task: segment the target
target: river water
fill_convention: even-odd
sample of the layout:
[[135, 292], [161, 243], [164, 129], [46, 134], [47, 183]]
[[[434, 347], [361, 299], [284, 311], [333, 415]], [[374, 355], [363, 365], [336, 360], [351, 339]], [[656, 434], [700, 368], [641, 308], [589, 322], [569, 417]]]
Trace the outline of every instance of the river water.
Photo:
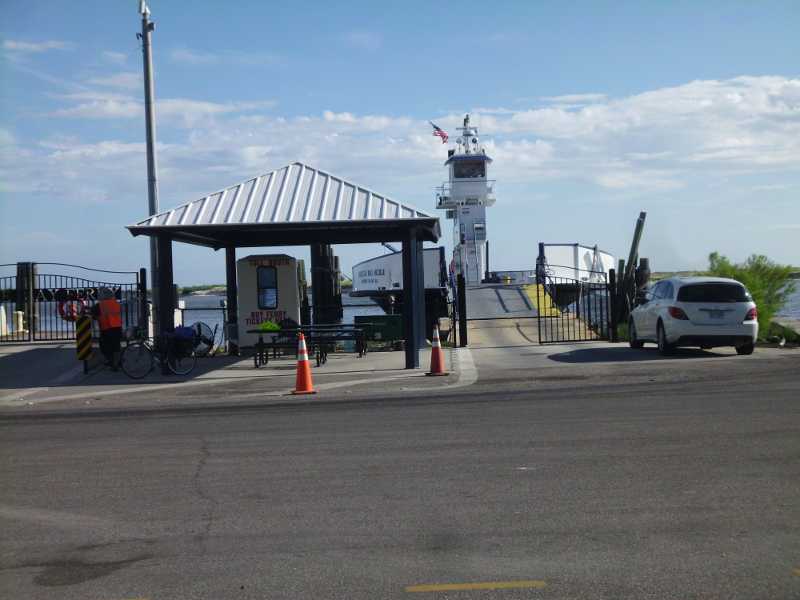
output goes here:
[[784, 307], [778, 312], [778, 316], [793, 320], [797, 320], [800, 321], [800, 280], [794, 280], [796, 289], [790, 297]]

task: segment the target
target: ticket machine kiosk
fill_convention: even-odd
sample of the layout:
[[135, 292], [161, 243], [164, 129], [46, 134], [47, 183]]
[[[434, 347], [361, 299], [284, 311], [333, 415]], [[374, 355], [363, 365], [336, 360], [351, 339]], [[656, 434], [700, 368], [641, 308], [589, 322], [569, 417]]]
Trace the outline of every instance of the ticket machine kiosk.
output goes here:
[[258, 340], [258, 333], [247, 333], [248, 330], [256, 329], [263, 323], [270, 321], [277, 324], [288, 318], [299, 324], [301, 320], [300, 312], [302, 292], [301, 288], [304, 278], [300, 276], [298, 266], [304, 263], [284, 254], [275, 255], [251, 255], [237, 261], [238, 299], [238, 330], [240, 347], [249, 347], [255, 345]]

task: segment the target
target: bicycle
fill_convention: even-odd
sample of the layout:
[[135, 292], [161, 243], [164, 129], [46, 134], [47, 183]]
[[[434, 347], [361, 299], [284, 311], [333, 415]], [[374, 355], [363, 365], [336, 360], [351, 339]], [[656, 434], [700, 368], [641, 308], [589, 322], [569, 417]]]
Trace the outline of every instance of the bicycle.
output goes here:
[[195, 354], [199, 359], [210, 355], [213, 356], [217, 348], [216, 340], [217, 338], [218, 324], [215, 325], [213, 330], [205, 322], [199, 321], [189, 326], [195, 331], [195, 341], [194, 350]]
[[196, 335], [190, 339], [177, 337], [171, 332], [164, 333], [156, 340], [148, 339], [142, 330], [137, 330], [133, 336], [133, 341], [128, 342], [120, 357], [120, 366], [125, 374], [134, 379], [141, 379], [150, 373], [156, 364], [165, 365], [173, 373], [177, 375], [187, 375], [194, 369], [197, 359], [194, 349], [200, 341]]

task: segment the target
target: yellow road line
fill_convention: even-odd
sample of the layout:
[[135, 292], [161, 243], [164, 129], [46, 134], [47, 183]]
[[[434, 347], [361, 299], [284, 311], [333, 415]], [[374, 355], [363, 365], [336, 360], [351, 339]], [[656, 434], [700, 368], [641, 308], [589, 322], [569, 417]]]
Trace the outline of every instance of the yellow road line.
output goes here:
[[793, 575], [799, 577], [800, 577], [800, 568], [796, 568], [792, 570]]
[[546, 587], [546, 582], [542, 580], [522, 580], [518, 581], [507, 581], [464, 583], [442, 584], [425, 584], [406, 587], [405, 591], [409, 593], [470, 590], [520, 589], [540, 589]]

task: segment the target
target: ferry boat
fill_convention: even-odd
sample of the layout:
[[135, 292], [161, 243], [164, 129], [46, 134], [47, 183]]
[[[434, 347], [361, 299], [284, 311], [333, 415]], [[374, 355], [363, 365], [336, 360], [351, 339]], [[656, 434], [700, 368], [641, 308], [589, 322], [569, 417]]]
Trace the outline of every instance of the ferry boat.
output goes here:
[[[448, 268], [444, 247], [424, 248], [424, 265], [426, 320], [429, 333], [435, 320], [448, 315], [448, 294], [449, 274], [463, 273], [468, 285], [480, 284], [486, 277], [487, 252], [485, 207], [494, 205], [493, 180], [487, 179], [488, 166], [492, 161], [479, 141], [477, 128], [471, 125], [469, 115], [466, 115], [454, 148], [449, 148], [444, 166], [448, 168], [449, 182], [437, 188], [436, 208], [446, 210], [446, 217], [454, 221], [454, 252]], [[387, 246], [392, 251], [357, 264], [353, 267], [353, 288], [349, 295], [371, 297], [387, 314], [398, 314], [402, 312], [403, 290], [401, 253]]]
[[[448, 181], [436, 189], [436, 208], [445, 211], [445, 217], [453, 222], [453, 253], [448, 265], [444, 247], [424, 249], [426, 320], [429, 332], [435, 319], [448, 315], [448, 286], [455, 286], [455, 275], [463, 275], [466, 284], [468, 313], [497, 316], [504, 312], [501, 301], [489, 293], [483, 303], [470, 302], [470, 298], [479, 296], [481, 289], [499, 285], [517, 286], [537, 283], [536, 268], [526, 271], [493, 271], [489, 269], [486, 210], [495, 204], [494, 181], [488, 177], [492, 160], [481, 143], [477, 127], [470, 124], [470, 116], [466, 114], [454, 147], [449, 148], [444, 166], [448, 169]], [[546, 288], [567, 307], [582, 292], [584, 287], [606, 282], [608, 270], [614, 266], [614, 257], [595, 246], [572, 244], [541, 244], [542, 255], [535, 263], [541, 265]], [[353, 285], [351, 296], [369, 296], [388, 314], [401, 314], [403, 300], [402, 253], [385, 244], [391, 252], [356, 264], [353, 268]], [[434, 124], [435, 134], [447, 141], [449, 136]]]
[[488, 170], [492, 160], [487, 154], [479, 139], [478, 129], [470, 124], [470, 118], [467, 114], [460, 129], [461, 134], [456, 140], [456, 147], [448, 150], [448, 157], [445, 163], [449, 173], [449, 181], [437, 189], [436, 208], [445, 211], [446, 218], [453, 221], [453, 257], [450, 271], [462, 274], [467, 285], [480, 285], [488, 276], [487, 270], [488, 255], [486, 217], [486, 208], [494, 205], [496, 199], [494, 195], [494, 180], [488, 178]]

